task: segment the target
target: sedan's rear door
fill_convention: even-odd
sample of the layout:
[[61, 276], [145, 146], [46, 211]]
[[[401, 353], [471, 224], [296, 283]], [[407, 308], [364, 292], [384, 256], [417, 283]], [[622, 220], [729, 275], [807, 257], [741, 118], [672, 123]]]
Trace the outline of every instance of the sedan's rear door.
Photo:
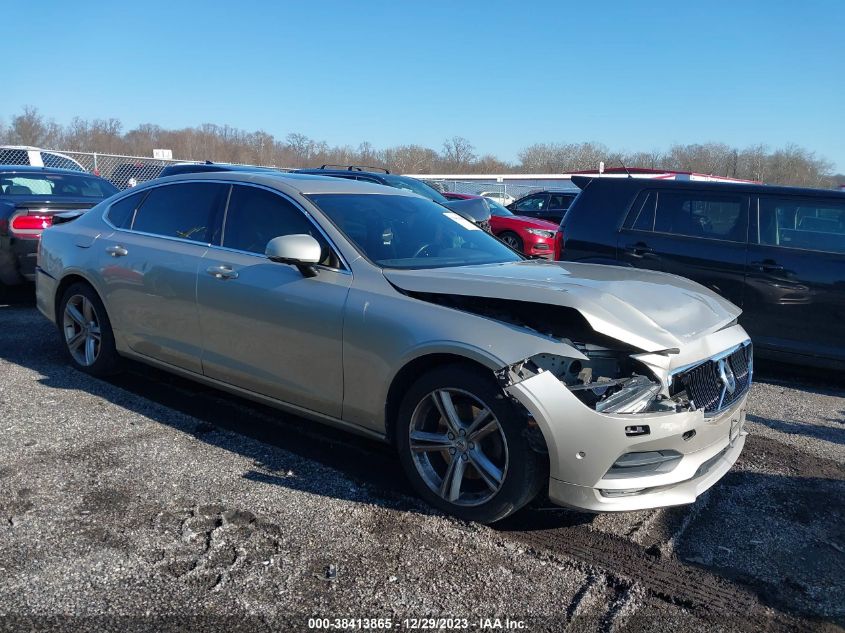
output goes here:
[[228, 192], [229, 186], [208, 181], [172, 183], [120, 199], [109, 208], [106, 218], [117, 229], [111, 234], [96, 241], [95, 247], [104, 249], [100, 255], [103, 264], [101, 272], [109, 308], [116, 328], [135, 353], [201, 374], [201, 342], [195, 292], [198, 269], [211, 241], [215, 239], [213, 232]]
[[[313, 220], [295, 203], [278, 192], [256, 186], [237, 184], [232, 188], [220, 242], [210, 248], [201, 268], [197, 283], [197, 297], [204, 350], [203, 369], [206, 376], [266, 396], [333, 417], [340, 417], [343, 397], [342, 344], [343, 313], [352, 277]], [[324, 263], [315, 277], [306, 277], [294, 266], [270, 261], [264, 254], [267, 243], [278, 235], [311, 234], [324, 248]]]

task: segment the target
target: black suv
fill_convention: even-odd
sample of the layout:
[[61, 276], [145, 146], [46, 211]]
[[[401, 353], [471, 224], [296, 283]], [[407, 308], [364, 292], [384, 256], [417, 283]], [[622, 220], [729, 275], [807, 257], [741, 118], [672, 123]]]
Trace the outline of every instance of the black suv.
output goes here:
[[751, 335], [758, 355], [801, 364], [840, 369], [845, 368], [845, 192], [748, 184], [638, 179], [572, 177], [582, 191], [562, 221], [563, 260], [623, 265], [672, 273], [695, 280], [744, 309], [739, 321]]
[[433, 187], [422, 181], [408, 176], [393, 174], [387, 169], [375, 167], [351, 165], [332, 165], [326, 164], [318, 168], [310, 168], [295, 170], [291, 173], [296, 173], [335, 177], [373, 183], [411, 191], [440, 204], [474, 222], [486, 231], [492, 233], [490, 226], [491, 209], [483, 199], [449, 200]]
[[529, 193], [508, 205], [507, 208], [518, 215], [538, 218], [556, 223], [560, 223], [567, 210], [579, 192], [569, 189], [547, 189]]
[[201, 173], [227, 171], [225, 172], [236, 171], [282, 172], [281, 170], [269, 167], [260, 167], [256, 166], [224, 163], [216, 163], [209, 161], [198, 163], [193, 163], [189, 162], [181, 163], [171, 163], [164, 167], [157, 176], [161, 178], [176, 175], [188, 173]]

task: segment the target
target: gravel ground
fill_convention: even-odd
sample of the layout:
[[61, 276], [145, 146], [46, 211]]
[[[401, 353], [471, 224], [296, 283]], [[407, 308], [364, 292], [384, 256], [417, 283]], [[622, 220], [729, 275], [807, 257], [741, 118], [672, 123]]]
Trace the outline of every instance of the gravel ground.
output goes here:
[[308, 618], [391, 618], [406, 629], [427, 624], [403, 618], [467, 618], [470, 630], [495, 630], [496, 618], [519, 621], [529, 631], [748, 630], [841, 630], [845, 622], [845, 520], [845, 387], [777, 370], [755, 384], [749, 403], [749, 441], [738, 465], [694, 506], [617, 515], [590, 515], [534, 507], [493, 528], [465, 523], [434, 513], [412, 495], [390, 449], [138, 365], [107, 383], [72, 370], [62, 357], [56, 333], [25, 296], [0, 308], [0, 630], [308, 630]]

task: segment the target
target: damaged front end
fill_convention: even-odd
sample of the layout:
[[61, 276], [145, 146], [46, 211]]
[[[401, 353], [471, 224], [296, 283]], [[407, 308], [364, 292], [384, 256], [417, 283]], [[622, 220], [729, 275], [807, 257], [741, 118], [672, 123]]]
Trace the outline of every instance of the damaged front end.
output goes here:
[[549, 372], [563, 384], [585, 405], [598, 412], [608, 414], [635, 414], [653, 412], [677, 412], [689, 410], [693, 408], [684, 390], [677, 390], [671, 395], [664, 386], [664, 382], [657, 378], [647, 366], [635, 358], [636, 351], [626, 348], [614, 348], [588, 343], [579, 343], [563, 340], [583, 354], [583, 358], [570, 358], [549, 354], [539, 354], [503, 369], [498, 374], [500, 384], [504, 387], [542, 372]]
[[[582, 287], [573, 282], [544, 290], [550, 303], [494, 297], [484, 270], [464, 284], [474, 295], [435, 292], [434, 284], [420, 274], [394, 275], [405, 295], [495, 321], [495, 327], [483, 328], [474, 320], [474, 327], [488, 334], [482, 345], [503, 363], [494, 372], [504, 393], [526, 414], [527, 431], [544, 443], [549, 463], [549, 499], [558, 504], [593, 511], [626, 511], [690, 503], [721, 478], [738, 458], [744, 444], [745, 403], [751, 380], [751, 349], [747, 334], [736, 322], [734, 310], [717, 310], [716, 300], [702, 294], [700, 311], [713, 313], [710, 320], [699, 315], [689, 323], [668, 319], [641, 302], [635, 306], [595, 287]], [[508, 286], [509, 294], [527, 298], [542, 294], [535, 287]], [[623, 296], [628, 291], [613, 285], [613, 290]]]

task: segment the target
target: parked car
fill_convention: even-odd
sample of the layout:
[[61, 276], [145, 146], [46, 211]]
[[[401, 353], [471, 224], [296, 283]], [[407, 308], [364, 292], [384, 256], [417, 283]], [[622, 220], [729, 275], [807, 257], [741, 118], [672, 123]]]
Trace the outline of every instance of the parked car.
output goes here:
[[387, 169], [374, 167], [331, 165], [323, 165], [319, 168], [301, 169], [291, 172], [298, 173], [326, 176], [379, 184], [410, 191], [447, 207], [478, 225], [487, 232], [491, 232], [490, 222], [491, 210], [489, 205], [477, 196], [470, 200], [449, 200], [439, 191], [426, 182], [407, 176], [392, 174]]
[[329, 424], [394, 444], [407, 475], [421, 496], [434, 506], [468, 520], [492, 522], [517, 511], [545, 487], [554, 502], [590, 510], [632, 510], [691, 502], [723, 476], [743, 449], [746, 400], [751, 378], [751, 349], [746, 333], [736, 322], [740, 310], [706, 288], [688, 280], [647, 271], [526, 259], [445, 207], [408, 191], [338, 178], [233, 171], [179, 176], [151, 181], [112, 198], [77, 219], [48, 229], [42, 238], [36, 292], [38, 309], [58, 326], [69, 361], [80, 370], [99, 377], [115, 370], [124, 356]]
[[567, 189], [561, 190], [549, 189], [530, 193], [507, 205], [508, 209], [519, 215], [542, 219], [559, 225], [567, 209], [578, 194], [578, 190]]
[[120, 189], [124, 189], [133, 187], [140, 183], [159, 177], [163, 169], [162, 165], [138, 162], [133, 163], [122, 163], [117, 165], [107, 179]]
[[741, 322], [752, 336], [758, 356], [820, 367], [845, 368], [845, 212], [845, 192], [727, 183], [598, 178], [594, 180], [572, 177], [583, 190], [562, 223], [565, 260], [610, 263], [677, 274], [695, 280], [743, 308]]
[[[490, 224], [492, 233], [498, 237], [512, 248], [529, 256], [537, 256], [549, 259], [560, 259], [560, 235], [559, 226], [548, 221], [515, 215], [509, 210], [497, 202], [488, 198], [488, 203], [491, 213]], [[443, 194], [448, 199], [469, 199], [481, 197], [470, 194], [448, 192]]]
[[29, 146], [23, 146], [1, 145], [0, 150], [0, 165], [13, 165], [57, 168], [78, 171], [86, 171], [81, 164], [64, 154]]
[[190, 173], [200, 173], [224, 171], [237, 171], [250, 172], [257, 171], [261, 172], [280, 173], [275, 168], [236, 164], [224, 163], [216, 163], [209, 161], [202, 162], [190, 162], [172, 163], [165, 166], [159, 174], [159, 177], [165, 177]]
[[43, 230], [51, 225], [56, 214], [72, 210], [87, 209], [117, 192], [116, 188], [103, 179], [76, 171], [27, 166], [0, 166], [0, 287], [20, 284], [25, 280], [34, 281], [37, 245]]
[[516, 201], [514, 197], [504, 192], [498, 191], [482, 191], [479, 195], [483, 197], [491, 199], [496, 202], [503, 206], [506, 206]]

